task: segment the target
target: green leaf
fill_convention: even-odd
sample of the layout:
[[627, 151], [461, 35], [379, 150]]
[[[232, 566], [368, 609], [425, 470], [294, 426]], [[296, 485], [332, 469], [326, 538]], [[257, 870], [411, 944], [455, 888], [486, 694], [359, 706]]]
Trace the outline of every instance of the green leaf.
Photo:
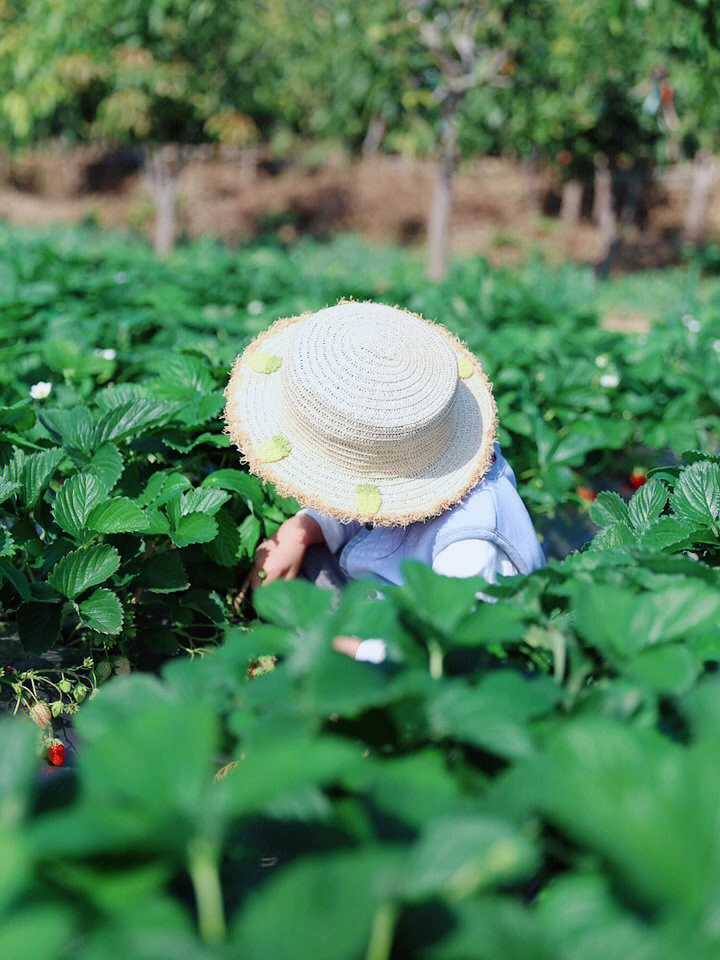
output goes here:
[[217, 625], [221, 625], [227, 623], [227, 607], [216, 592], [196, 589], [188, 592], [183, 598], [182, 602], [184, 607], [197, 611]]
[[149, 479], [144, 490], [136, 499], [138, 504], [144, 507], [151, 506], [158, 507], [162, 506], [179, 491], [182, 492], [191, 486], [189, 480], [179, 472], [173, 471], [156, 471]]
[[32, 593], [30, 588], [30, 584], [24, 574], [13, 566], [9, 561], [0, 559], [0, 575], [12, 585], [22, 600], [28, 601], [32, 599]]
[[560, 698], [562, 690], [548, 677], [527, 678], [509, 669], [492, 671], [475, 686], [458, 679], [448, 680], [428, 704], [428, 720], [434, 737], [455, 739], [468, 743], [505, 758], [515, 758], [532, 753], [534, 749], [534, 739], [528, 725], [530, 721], [551, 712]]
[[646, 529], [659, 518], [668, 500], [668, 490], [661, 481], [653, 479], [646, 482], [633, 496], [628, 505], [629, 516], [634, 528], [639, 531]]
[[4, 502], [9, 497], [19, 488], [20, 484], [16, 481], [12, 481], [4, 477], [0, 476], [0, 503]]
[[60, 632], [62, 613], [62, 603], [23, 603], [19, 608], [17, 614], [18, 630], [21, 643], [25, 652], [29, 654], [40, 654], [53, 649], [57, 641]]
[[644, 649], [628, 666], [628, 673], [659, 692], [667, 694], [681, 694], [690, 688], [697, 678], [703, 665], [687, 645], [678, 643], [669, 643]]
[[[700, 753], [697, 747], [688, 749], [652, 728], [600, 718], [566, 721], [556, 732], [540, 758], [531, 760], [508, 782], [514, 803], [520, 803], [536, 813], [585, 851], [591, 862], [609, 864], [614, 888], [628, 891], [632, 901], [677, 916], [679, 910], [693, 918], [709, 907], [710, 890], [718, 888], [717, 823], [718, 774], [710, 758], [716, 755], [717, 745]], [[678, 955], [671, 949], [668, 958]]]
[[55, 470], [65, 457], [65, 451], [60, 448], [50, 448], [31, 455], [25, 458], [22, 473], [23, 495], [25, 503], [28, 508], [34, 507], [41, 493], [48, 484]]
[[161, 381], [163, 395], [173, 398], [177, 397], [183, 399], [186, 393], [190, 392], [207, 393], [213, 390], [215, 386], [215, 381], [208, 367], [207, 361], [198, 357], [185, 354], [178, 354], [162, 359]]
[[77, 474], [66, 480], [56, 497], [53, 506], [53, 515], [56, 523], [74, 538], [78, 540], [85, 529], [87, 519], [93, 508], [107, 497], [107, 491], [97, 477], [92, 474]]
[[222, 490], [203, 488], [190, 490], [183, 494], [180, 504], [181, 516], [196, 512], [211, 515], [215, 514], [220, 508], [225, 503], [230, 499], [230, 494]]
[[12, 556], [15, 552], [16, 547], [12, 536], [5, 526], [0, 525], [0, 558]]
[[705, 461], [720, 464], [720, 455], [714, 455], [697, 450], [684, 450], [682, 453], [682, 459], [684, 464], [691, 465], [695, 463]]
[[112, 490], [122, 474], [124, 466], [122, 457], [116, 446], [112, 444], [105, 444], [95, 451], [87, 471], [95, 474], [103, 484], [108, 492]]
[[87, 407], [80, 406], [72, 409], [42, 409], [39, 413], [39, 418], [55, 441], [68, 448], [74, 448], [87, 455], [91, 450], [93, 439], [93, 424], [90, 412]]
[[689, 537], [699, 528], [695, 521], [679, 519], [671, 516], [663, 516], [640, 535], [638, 542], [640, 547], [651, 550], [663, 550], [670, 546], [680, 543]]
[[74, 935], [75, 927], [75, 918], [69, 905], [51, 901], [37, 906], [30, 903], [21, 906], [6, 915], [0, 928], [0, 955], [5, 960], [26, 960], [28, 953], [28, 943], [32, 943], [32, 949], [36, 957], [50, 957], [56, 955], [58, 944], [70, 941]]
[[[210, 420], [215, 420], [224, 406], [225, 400], [223, 394], [216, 392], [201, 396], [194, 393], [188, 399], [187, 390], [180, 394], [176, 394], [178, 400], [182, 400], [182, 404], [175, 414], [173, 419], [187, 427], [196, 428]], [[191, 448], [200, 443], [219, 441], [222, 446], [228, 438], [222, 434], [198, 433], [190, 440], [184, 444], [178, 433], [173, 431], [169, 431], [164, 437], [165, 441], [176, 449], [187, 444]], [[176, 437], [176, 444], [172, 444], [171, 437]]]
[[180, 518], [175, 528], [170, 535], [174, 543], [179, 547], [184, 547], [194, 543], [206, 543], [214, 539], [218, 532], [218, 525], [214, 518], [202, 513], [191, 513]]
[[671, 586], [659, 591], [640, 594], [603, 584], [578, 584], [574, 592], [572, 607], [578, 631], [583, 638], [602, 652], [613, 662], [636, 656], [643, 647], [686, 637], [694, 630], [715, 624], [720, 614], [720, 592], [697, 581], [686, 581], [683, 585]]
[[262, 537], [262, 525], [260, 519], [252, 514], [249, 514], [243, 521], [239, 527], [243, 556], [249, 559], [253, 557], [256, 549]]
[[635, 537], [632, 530], [626, 521], [617, 521], [604, 529], [592, 540], [591, 545], [592, 550], [626, 551], [636, 545]]
[[35, 411], [33, 409], [31, 400], [26, 399], [10, 405], [4, 405], [0, 406], [0, 425], [7, 428], [11, 428], [18, 431], [26, 431], [33, 427], [36, 421]]
[[156, 553], [140, 564], [137, 584], [152, 592], [161, 593], [177, 592], [186, 589], [189, 585], [188, 577], [181, 561], [175, 552], [168, 551], [163, 553]]
[[712, 528], [717, 525], [720, 514], [720, 465], [702, 460], [683, 470], [671, 496], [671, 506], [678, 516]]
[[[311, 958], [315, 960], [346, 960], [365, 956], [381, 895], [380, 880], [388, 872], [398, 853], [366, 844], [356, 850], [332, 852], [296, 860], [249, 892], [238, 915], [231, 937], [231, 954], [247, 960], [279, 960], [283, 958]], [[292, 917], [292, 923], [277, 923], [277, 917]]]
[[460, 623], [477, 605], [476, 594], [484, 582], [479, 578], [451, 578], [442, 576], [436, 573], [427, 565], [414, 560], [409, 560], [401, 564], [405, 580], [404, 585], [397, 590], [396, 597], [414, 620], [439, 632], [443, 635], [450, 635]]
[[217, 537], [204, 548], [209, 556], [218, 564], [229, 567], [234, 566], [238, 563], [241, 546], [241, 538], [239, 528], [230, 515], [224, 510], [220, 510], [215, 517], [218, 528]]
[[175, 404], [147, 398], [138, 398], [105, 411], [96, 424], [93, 441], [96, 448], [110, 441], [117, 441], [133, 435], [138, 435], [168, 419], [177, 408]]
[[158, 510], [152, 509], [146, 509], [144, 512], [145, 519], [147, 524], [145, 528], [142, 532], [148, 535], [161, 535], [170, 533], [170, 524], [166, 516]]
[[527, 877], [535, 870], [539, 862], [538, 848], [530, 839], [505, 820], [487, 815], [460, 815], [456, 814], [430, 823], [408, 857], [398, 891], [405, 900], [425, 900], [434, 896], [446, 896], [455, 901], [472, 895], [483, 889]]
[[[222, 813], [212, 773], [219, 745], [219, 726], [217, 717], [205, 704], [173, 700], [170, 692], [158, 683], [148, 685], [147, 678], [130, 676], [115, 684], [82, 708], [75, 719], [78, 731], [84, 742], [80, 763], [83, 791], [91, 806], [101, 804], [106, 812], [133, 812], [136, 825], [142, 824], [141, 842], [144, 849], [186, 853], [188, 832], [203, 824], [199, 831], [219, 835]], [[94, 842], [101, 844], [99, 852], [118, 841], [110, 829]], [[86, 841], [83, 820], [78, 816], [76, 841], [82, 846]], [[173, 741], [180, 731], [183, 750], [173, 749]], [[63, 844], [63, 837], [58, 837], [54, 842]]]
[[202, 488], [208, 488], [228, 490], [239, 494], [256, 509], [261, 509], [265, 500], [262, 485], [258, 478], [242, 471], [234, 469], [222, 469], [211, 473], [202, 483]]
[[87, 589], [103, 582], [116, 572], [120, 564], [120, 558], [116, 549], [106, 544], [82, 547], [66, 555], [56, 564], [48, 578], [48, 582], [64, 596], [72, 600]]
[[100, 588], [91, 594], [89, 598], [79, 604], [82, 621], [92, 629], [102, 634], [114, 635], [120, 632], [123, 622], [123, 608], [116, 594], [107, 588]]
[[618, 521], [625, 521], [629, 519], [628, 507], [624, 500], [616, 493], [608, 491], [603, 491], [598, 494], [590, 509], [590, 518], [599, 526], [604, 527], [609, 526]]
[[292, 628], [296, 627], [305, 628], [324, 623], [329, 614], [333, 599], [329, 592], [303, 580], [299, 579], [291, 581], [278, 580], [255, 591], [253, 601], [256, 611], [260, 618], [277, 625]]
[[87, 525], [90, 530], [106, 534], [144, 532], [149, 525], [149, 521], [136, 502], [127, 497], [115, 497], [97, 505], [90, 514], [87, 520]]

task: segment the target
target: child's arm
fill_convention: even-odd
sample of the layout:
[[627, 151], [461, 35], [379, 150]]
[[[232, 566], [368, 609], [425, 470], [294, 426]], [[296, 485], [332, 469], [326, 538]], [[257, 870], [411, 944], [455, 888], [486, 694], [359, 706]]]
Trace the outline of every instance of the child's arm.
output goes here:
[[294, 579], [299, 573], [306, 550], [310, 545], [324, 542], [323, 534], [319, 525], [314, 519], [306, 514], [299, 514], [283, 522], [273, 537], [261, 542], [257, 549], [250, 574], [250, 587], [253, 589], [281, 578], [287, 580]]

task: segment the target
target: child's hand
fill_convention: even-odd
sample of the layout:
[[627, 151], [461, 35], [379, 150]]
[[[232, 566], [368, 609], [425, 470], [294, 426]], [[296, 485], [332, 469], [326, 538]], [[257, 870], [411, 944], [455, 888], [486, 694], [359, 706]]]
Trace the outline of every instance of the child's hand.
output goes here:
[[332, 640], [332, 645], [335, 650], [348, 656], [354, 658], [362, 641], [358, 637], [339, 635]]
[[258, 546], [250, 573], [250, 588], [255, 589], [261, 585], [270, 583], [278, 579], [291, 580], [298, 576], [307, 547], [312, 544], [324, 542], [320, 527], [314, 519], [307, 515], [298, 515], [289, 519], [282, 524], [273, 537], [264, 541]]

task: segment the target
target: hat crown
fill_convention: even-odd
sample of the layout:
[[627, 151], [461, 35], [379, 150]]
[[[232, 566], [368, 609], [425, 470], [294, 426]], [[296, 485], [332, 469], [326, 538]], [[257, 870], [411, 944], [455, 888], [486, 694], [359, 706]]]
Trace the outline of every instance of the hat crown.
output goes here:
[[381, 304], [349, 302], [319, 311], [307, 320], [301, 336], [296, 337], [281, 369], [283, 407], [302, 432], [316, 443], [324, 443], [328, 453], [340, 446], [355, 452], [360, 473], [373, 472], [378, 462], [391, 458], [395, 466], [412, 448], [413, 460], [418, 465], [419, 447], [428, 451], [421, 461], [440, 455], [451, 438], [452, 414], [458, 383], [457, 357], [445, 337], [424, 320], [401, 309]]

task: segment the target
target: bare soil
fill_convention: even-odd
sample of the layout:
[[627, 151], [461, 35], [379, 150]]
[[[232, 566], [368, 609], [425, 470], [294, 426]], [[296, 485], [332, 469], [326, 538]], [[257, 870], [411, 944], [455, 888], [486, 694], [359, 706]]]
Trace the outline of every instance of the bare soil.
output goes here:
[[[356, 231], [373, 239], [413, 246], [423, 244], [435, 170], [431, 161], [383, 155], [350, 162], [345, 156], [328, 157], [319, 170], [297, 163], [280, 167], [254, 152], [239, 158], [196, 158], [186, 164], [179, 182], [179, 203], [182, 232], [189, 238], [210, 234], [232, 244], [266, 232], [288, 242], [304, 234], [322, 237], [338, 231]], [[515, 265], [537, 251], [551, 261], [568, 260], [597, 264], [603, 254], [598, 231], [588, 215], [569, 228], [557, 216], [560, 186], [557, 172], [548, 168], [504, 159], [485, 158], [464, 164], [455, 178], [451, 229], [453, 249], [458, 254], [480, 253], [497, 265]], [[84, 147], [71, 150], [47, 149], [0, 161], [0, 219], [23, 224], [73, 223], [90, 218], [107, 227], [130, 227], [144, 233], [152, 226], [153, 208], [134, 154]], [[643, 224], [624, 226], [621, 250], [614, 269], [625, 270], [664, 266], [678, 262], [683, 216], [687, 202], [690, 168], [679, 164], [659, 178], [652, 188]], [[708, 224], [720, 224], [720, 197], [715, 197], [708, 213]]]

